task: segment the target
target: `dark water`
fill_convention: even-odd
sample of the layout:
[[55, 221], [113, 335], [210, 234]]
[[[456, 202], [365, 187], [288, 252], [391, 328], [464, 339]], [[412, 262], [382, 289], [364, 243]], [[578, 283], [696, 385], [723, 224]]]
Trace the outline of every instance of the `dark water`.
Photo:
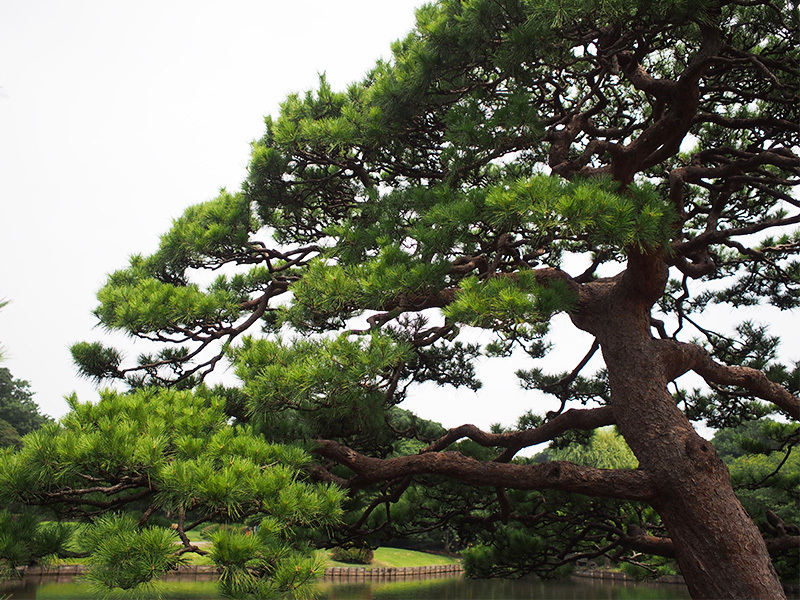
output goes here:
[[[328, 600], [528, 600], [682, 600], [690, 598], [685, 586], [671, 584], [659, 585], [623, 583], [606, 583], [577, 578], [559, 582], [543, 582], [535, 580], [469, 580], [458, 577], [443, 577], [373, 582], [368, 581], [324, 580], [320, 585], [321, 599]], [[102, 594], [83, 583], [65, 578], [31, 578], [0, 589], [0, 596], [10, 593], [10, 600], [52, 600], [101, 598]], [[166, 600], [216, 600], [222, 598], [217, 594], [215, 582], [207, 577], [186, 577], [162, 583], [152, 598], [160, 597]], [[111, 598], [128, 598], [124, 595], [112, 595]]]
[[532, 599], [555, 600], [646, 600], [682, 600], [691, 598], [684, 585], [655, 585], [624, 583], [604, 583], [578, 578], [556, 582], [544, 582], [532, 579], [514, 580], [471, 580], [458, 577], [438, 579], [428, 579], [421, 581], [401, 581], [382, 583], [375, 585], [360, 583], [323, 583], [323, 597], [327, 600], [365, 600], [369, 599], [402, 600], [528, 600]]

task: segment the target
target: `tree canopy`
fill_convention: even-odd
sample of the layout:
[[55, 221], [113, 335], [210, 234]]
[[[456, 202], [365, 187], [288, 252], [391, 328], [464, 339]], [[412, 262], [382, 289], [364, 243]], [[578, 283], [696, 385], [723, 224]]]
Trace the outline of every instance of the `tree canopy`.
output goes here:
[[[86, 377], [123, 379], [132, 387], [194, 387], [222, 361], [231, 360], [243, 386], [223, 393], [239, 402], [237, 416], [267, 426], [286, 419], [289, 431], [310, 443], [317, 460], [314, 476], [352, 491], [383, 484], [383, 502], [392, 503], [415, 477], [433, 475], [496, 489], [572, 492], [592, 497], [645, 502], [659, 515], [659, 530], [634, 529], [611, 537], [622, 546], [673, 553], [694, 597], [780, 598], [782, 591], [762, 535], [735, 495], [727, 470], [711, 444], [695, 432], [693, 421], [726, 427], [767, 415], [799, 419], [798, 364], [779, 357], [778, 344], [751, 309], [762, 305], [788, 311], [800, 306], [800, 202], [793, 190], [800, 180], [800, 64], [797, 7], [783, 0], [648, 1], [442, 0], [419, 9], [416, 29], [393, 46], [393, 55], [344, 91], [334, 91], [322, 77], [318, 90], [289, 96], [254, 146], [244, 187], [185, 210], [151, 255], [136, 255], [101, 288], [95, 313], [101, 324], [160, 346], [129, 365], [119, 351], [96, 343], [77, 344], [72, 353]], [[533, 409], [514, 431], [486, 432], [465, 423], [403, 455], [391, 437], [416, 436], [416, 427], [398, 428], [396, 407], [424, 382], [478, 388], [473, 363], [479, 355], [505, 356], [526, 352], [532, 367], [519, 374]], [[614, 424], [637, 458], [637, 468], [609, 469], [564, 460], [533, 464], [513, 460], [523, 447]], [[550, 319], [559, 312], [594, 339], [567, 368], [546, 363], [551, 346], [570, 341], [550, 335]], [[725, 304], [740, 320], [728, 329], [712, 321], [708, 307]], [[560, 399], [561, 409], [537, 416], [535, 389]], [[464, 437], [487, 449], [487, 456], [470, 457], [449, 448]], [[798, 539], [783, 530], [769, 547], [796, 547]], [[705, 383], [689, 390], [678, 378], [690, 373]], [[475, 344], [474, 329], [490, 332], [491, 343]], [[603, 362], [602, 369], [588, 373], [593, 357]]]

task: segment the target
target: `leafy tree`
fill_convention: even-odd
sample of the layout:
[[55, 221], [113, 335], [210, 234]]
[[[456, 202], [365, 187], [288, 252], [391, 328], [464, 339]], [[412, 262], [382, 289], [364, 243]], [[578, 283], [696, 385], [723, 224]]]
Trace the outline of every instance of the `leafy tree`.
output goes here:
[[[98, 403], [81, 403], [74, 396], [68, 400], [71, 411], [57, 424], [50, 424], [24, 437], [21, 450], [0, 455], [0, 497], [5, 505], [20, 508], [19, 514], [0, 514], [0, 519], [15, 524], [0, 535], [0, 563], [7, 571], [55, 556], [89, 556], [91, 579], [105, 589], [151, 587], [157, 578], [184, 562], [188, 553], [207, 554], [221, 570], [221, 591], [234, 598], [271, 598], [290, 593], [301, 597], [309, 592], [308, 582], [323, 571], [310, 546], [320, 530], [332, 525], [340, 518], [341, 491], [328, 485], [305, 481], [299, 471], [311, 458], [300, 448], [271, 444], [244, 426], [234, 428], [223, 408], [224, 402], [203, 388], [193, 392], [150, 389], [127, 395], [105, 392]], [[219, 530], [209, 550], [192, 543], [186, 533], [212, 521], [226, 523], [251, 523], [256, 532], [235, 527]], [[76, 532], [39, 524], [42, 515], [86, 523]]]
[[21, 438], [15, 428], [5, 421], [0, 419], [0, 447], [5, 447], [12, 446], [19, 447], [21, 444]]
[[[734, 493], [728, 471], [712, 445], [696, 433], [692, 421], [727, 427], [774, 412], [798, 420], [797, 368], [779, 362], [778, 341], [747, 310], [765, 303], [783, 311], [800, 306], [800, 203], [792, 191], [799, 181], [800, 64], [797, 8], [785, 0], [683, 2], [626, 0], [592, 3], [569, 0], [443, 0], [418, 10], [416, 30], [394, 46], [394, 56], [341, 93], [322, 80], [317, 91], [289, 97], [254, 148], [244, 189], [187, 209], [151, 256], [136, 256], [99, 291], [96, 315], [103, 326], [162, 344], [160, 350], [127, 365], [113, 348], [85, 343], [72, 348], [83, 374], [99, 379], [119, 377], [133, 386], [193, 386], [228, 356], [243, 382], [239, 415], [267, 421], [277, 414], [299, 423], [310, 424], [319, 463], [313, 473], [354, 490], [424, 475], [444, 476], [495, 489], [571, 491], [590, 497], [646, 502], [657, 512], [667, 533], [645, 531], [624, 540], [628, 547], [674, 553], [694, 597], [780, 598], [783, 593], [762, 535]], [[412, 455], [392, 456], [384, 432], [413, 437], [386, 424], [386, 413], [425, 382], [478, 388], [471, 362], [481, 353], [504, 357], [514, 351], [528, 353], [533, 365], [520, 374], [523, 387], [552, 394], [562, 402], [559, 411], [527, 417], [519, 431], [486, 432], [468, 425], [453, 429]], [[520, 449], [568, 434], [615, 424], [639, 462], [637, 469], [603, 469], [563, 461], [529, 464], [511, 462]], [[551, 318], [561, 311], [595, 342], [562, 374], [543, 362], [552, 344], [570, 341], [570, 336], [548, 337]], [[469, 458], [448, 448], [466, 436], [489, 451], [490, 460]], [[739, 311], [742, 323], [732, 330], [713, 318], [715, 304]], [[691, 372], [706, 382], [700, 389], [684, 389], [677, 379]], [[493, 333], [494, 341], [478, 348], [470, 334], [476, 328]], [[589, 372], [593, 356], [605, 363], [601, 371]], [[224, 273], [208, 284], [204, 269]], [[799, 542], [789, 534], [769, 546]]]
[[27, 381], [14, 379], [7, 368], [0, 368], [0, 446], [19, 445], [21, 437], [53, 421], [50, 417], [40, 413], [38, 405], [33, 401], [33, 394], [30, 390], [30, 385]]

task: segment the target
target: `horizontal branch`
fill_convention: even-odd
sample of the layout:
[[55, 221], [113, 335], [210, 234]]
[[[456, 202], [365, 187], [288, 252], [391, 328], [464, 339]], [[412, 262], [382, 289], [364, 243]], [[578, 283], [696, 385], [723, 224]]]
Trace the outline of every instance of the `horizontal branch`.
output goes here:
[[81, 496], [65, 495], [57, 492], [49, 493], [42, 497], [36, 498], [26, 498], [25, 502], [34, 505], [41, 505], [41, 506], [62, 504], [78, 508], [84, 506], [88, 506], [103, 510], [108, 510], [119, 506], [128, 504], [139, 501], [152, 496], [155, 492], [151, 489], [145, 489], [127, 496], [119, 496], [106, 501], [96, 500], [86, 497]]
[[[642, 553], [649, 554], [671, 558], [675, 558], [675, 549], [672, 540], [668, 538], [657, 537], [641, 533], [633, 536], [629, 535], [624, 537], [620, 540], [623, 546]], [[769, 554], [777, 554], [785, 552], [789, 550], [800, 548], [800, 536], [784, 535], [776, 538], [764, 539]]]
[[622, 469], [599, 469], [558, 461], [532, 465], [481, 461], [464, 455], [459, 452], [430, 452], [414, 455], [383, 459], [369, 457], [359, 453], [338, 442], [330, 440], [316, 440], [314, 453], [347, 467], [357, 474], [347, 482], [349, 488], [358, 488], [373, 483], [417, 475], [432, 474], [445, 476], [475, 485], [516, 489], [539, 490], [550, 489], [578, 493], [585, 495], [633, 500], [650, 500], [655, 492], [649, 478], [643, 471]]
[[620, 541], [623, 547], [642, 553], [671, 558], [676, 558], [674, 544], [670, 538], [657, 537], [640, 532], [636, 535], [630, 535], [622, 537]]
[[724, 365], [714, 361], [710, 353], [699, 345], [682, 343], [661, 339], [658, 343], [665, 347], [671, 346], [670, 379], [677, 377], [691, 369], [708, 382], [713, 384], [736, 386], [744, 389], [753, 395], [774, 404], [795, 420], [800, 420], [800, 398], [792, 394], [782, 386], [769, 380], [762, 371], [748, 367]]
[[[608, 405], [599, 408], [589, 409], [570, 409], [538, 427], [521, 431], [495, 434], [482, 431], [474, 425], [467, 424], [451, 429], [443, 436], [421, 451], [423, 453], [440, 451], [462, 438], [468, 438], [484, 447], [500, 447], [509, 449], [513, 455], [523, 448], [549, 441], [569, 430], [576, 429], [589, 430], [615, 423], [612, 409]], [[507, 458], [508, 453], [504, 453], [503, 458]]]

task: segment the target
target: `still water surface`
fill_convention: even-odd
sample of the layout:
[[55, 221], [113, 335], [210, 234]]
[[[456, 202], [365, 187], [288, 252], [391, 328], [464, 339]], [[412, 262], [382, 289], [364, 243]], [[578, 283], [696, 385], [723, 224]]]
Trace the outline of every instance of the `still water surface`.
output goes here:
[[[468, 580], [461, 577], [433, 577], [424, 579], [372, 582], [368, 581], [326, 580], [320, 584], [321, 599], [328, 600], [524, 600], [536, 599], [551, 600], [683, 600], [691, 598], [685, 587], [673, 584], [660, 585], [623, 583], [604, 583], [578, 578], [559, 582], [543, 582], [536, 580]], [[10, 600], [86, 600], [103, 597], [83, 582], [50, 578], [19, 581], [14, 587], [0, 588], [0, 596], [10, 593]], [[215, 582], [207, 578], [189, 578], [164, 582], [159, 590], [159, 596], [165, 600], [219, 600]]]

